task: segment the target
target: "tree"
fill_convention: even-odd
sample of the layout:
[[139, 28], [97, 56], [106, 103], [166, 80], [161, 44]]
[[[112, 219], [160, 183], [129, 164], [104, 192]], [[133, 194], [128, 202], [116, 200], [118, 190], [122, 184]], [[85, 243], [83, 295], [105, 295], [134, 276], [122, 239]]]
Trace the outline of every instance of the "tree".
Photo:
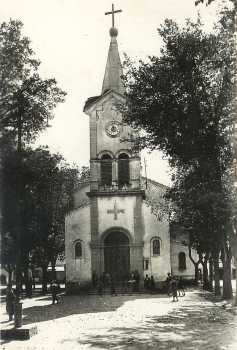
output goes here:
[[6, 131], [18, 136], [21, 142], [30, 142], [48, 125], [48, 121], [53, 117], [52, 111], [59, 102], [63, 102], [66, 93], [57, 87], [56, 79], [41, 79], [38, 73], [40, 62], [36, 59], [33, 51], [30, 46], [30, 40], [26, 37], [22, 37], [21, 30], [23, 25], [20, 21], [10, 20], [10, 23], [3, 22], [0, 27], [0, 52], [1, 56], [0, 65], [1, 84], [0, 93], [0, 105], [1, 127]]
[[29, 170], [28, 177], [28, 188], [31, 194], [32, 202], [31, 224], [32, 235], [34, 238], [30, 253], [32, 257], [32, 262], [41, 267], [43, 272], [43, 291], [45, 292], [47, 288], [47, 269], [50, 262], [51, 264], [53, 273], [55, 273], [55, 266], [58, 255], [64, 253], [64, 219], [67, 212], [72, 208], [73, 202], [73, 193], [78, 181], [78, 170], [76, 166], [72, 167], [66, 164], [62, 156], [58, 154], [51, 154], [47, 148], [39, 148], [35, 150], [29, 150], [29, 156], [26, 165]]
[[[16, 269], [17, 284], [17, 290], [19, 293], [20, 287], [20, 277], [21, 273], [20, 268], [22, 261], [21, 241], [24, 234], [23, 229], [24, 226], [22, 201], [26, 195], [24, 191], [22, 171], [24, 167], [22, 163], [24, 149], [30, 142], [35, 140], [39, 133], [48, 126], [48, 120], [53, 118], [53, 110], [59, 102], [64, 102], [65, 92], [58, 88], [55, 79], [41, 79], [38, 73], [39, 61], [35, 59], [33, 51], [30, 46], [30, 42], [28, 38], [22, 36], [21, 32], [22, 22], [11, 20], [9, 23], [2, 23], [0, 27], [0, 73], [1, 77], [0, 100], [0, 123], [4, 134], [10, 137], [15, 141], [16, 149], [15, 156], [16, 174], [15, 185], [16, 187], [14, 200], [16, 205], [14, 234], [18, 244]], [[4, 212], [5, 204], [3, 200], [2, 204]]]
[[[138, 66], [133, 65], [128, 59], [126, 63], [127, 71], [124, 77], [126, 88], [126, 102], [122, 109], [125, 121], [135, 127], [143, 128], [147, 134], [143, 140], [143, 145], [152, 149], [156, 148], [164, 152], [167, 157], [172, 168], [176, 169], [174, 186], [178, 216], [185, 220], [194, 244], [205, 254], [202, 262], [206, 264], [209, 254], [209, 249], [214, 241], [221, 245], [216, 249], [222, 251], [225, 276], [227, 276], [230, 265], [230, 253], [228, 244], [227, 229], [231, 216], [226, 181], [232, 161], [229, 132], [234, 120], [231, 108], [233, 85], [233, 76], [231, 66], [233, 62], [232, 47], [228, 43], [227, 37], [222, 25], [213, 33], [205, 33], [199, 20], [195, 23], [187, 21], [185, 28], [179, 28], [177, 24], [167, 19], [158, 31], [164, 42], [160, 57], [150, 57], [148, 62], [140, 61]], [[224, 282], [224, 293], [227, 298], [231, 296], [230, 275]], [[233, 24], [233, 12], [229, 14]]]

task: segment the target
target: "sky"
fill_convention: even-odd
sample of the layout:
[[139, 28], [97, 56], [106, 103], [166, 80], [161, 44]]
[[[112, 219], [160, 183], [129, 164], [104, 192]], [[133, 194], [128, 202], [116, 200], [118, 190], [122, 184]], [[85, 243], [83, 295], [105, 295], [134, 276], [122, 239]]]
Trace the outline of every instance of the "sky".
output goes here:
[[[89, 117], [82, 112], [86, 98], [101, 94], [102, 83], [110, 40], [109, 31], [111, 24], [111, 16], [105, 16], [104, 12], [111, 11], [112, 2], [108, 0], [94, 1], [90, 0], [8, 0], [0, 2], [0, 21], [7, 21], [11, 18], [20, 20], [24, 23], [23, 34], [30, 38], [32, 47], [41, 63], [40, 68], [40, 74], [42, 78], [56, 78], [59, 86], [67, 92], [66, 102], [58, 106], [54, 111], [55, 119], [50, 122], [51, 127], [41, 134], [36, 145], [48, 145], [52, 152], [60, 152], [69, 163], [75, 163], [80, 166], [89, 165]], [[115, 9], [122, 9], [122, 13], [115, 15], [115, 25], [119, 31], [117, 40], [122, 61], [124, 52], [134, 60], [145, 59], [150, 55], [158, 55], [162, 43], [156, 29], [162, 24], [165, 18], [171, 18], [181, 24], [185, 23], [186, 18], [196, 19], [199, 11], [206, 25], [210, 27], [216, 17], [216, 10], [213, 5], [207, 8], [203, 6], [195, 7], [194, 0], [114, 0]], [[146, 158], [148, 177], [166, 185], [170, 185], [169, 169], [168, 164], [160, 152], [142, 152], [142, 164]]]

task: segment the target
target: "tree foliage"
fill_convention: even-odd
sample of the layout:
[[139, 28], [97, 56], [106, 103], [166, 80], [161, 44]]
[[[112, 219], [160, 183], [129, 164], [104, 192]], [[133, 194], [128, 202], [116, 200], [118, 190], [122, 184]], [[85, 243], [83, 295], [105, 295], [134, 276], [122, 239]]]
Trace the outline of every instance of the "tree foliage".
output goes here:
[[[21, 200], [21, 220], [22, 224], [21, 251], [22, 255], [21, 266], [22, 269], [29, 264], [29, 257], [31, 257], [31, 261], [39, 266], [48, 266], [49, 262], [55, 262], [59, 253], [64, 253], [64, 220], [66, 213], [73, 207], [73, 193], [78, 183], [78, 175], [79, 171], [76, 166], [71, 166], [66, 163], [61, 155], [57, 154], [51, 154], [47, 148], [40, 147], [36, 149], [28, 148], [22, 149], [21, 178], [23, 191], [24, 195]], [[3, 158], [3, 193], [2, 233], [3, 241], [4, 261], [2, 261], [4, 265], [16, 263], [9, 252], [15, 252], [19, 248], [17, 245], [17, 228], [14, 219], [14, 209], [16, 212], [15, 198], [17, 194], [16, 177], [19, 170], [16, 160], [17, 154], [16, 150], [12, 149], [7, 156]]]
[[[1, 80], [0, 93], [0, 117], [1, 133], [0, 138], [1, 146], [1, 187], [2, 193], [1, 204], [2, 226], [2, 239], [6, 258], [12, 254], [6, 253], [10, 250], [16, 251], [17, 279], [17, 288], [19, 292], [20, 268], [29, 264], [29, 253], [36, 240], [38, 230], [35, 230], [37, 218], [36, 211], [36, 190], [40, 190], [37, 183], [49, 168], [49, 164], [40, 161], [39, 151], [30, 149], [29, 143], [35, 140], [39, 133], [48, 126], [48, 121], [53, 118], [53, 111], [57, 104], [64, 101], [65, 93], [58, 87], [55, 79], [41, 79], [38, 70], [40, 63], [35, 57], [29, 38], [22, 35], [22, 22], [11, 19], [8, 23], [4, 22], [0, 25], [0, 76]], [[53, 161], [56, 157], [56, 165], [60, 160], [60, 156], [53, 155], [47, 160], [52, 162], [51, 166], [55, 165]], [[46, 150], [42, 150], [41, 155], [46, 155]], [[40, 170], [38, 164], [43, 165]], [[45, 230], [47, 225], [45, 221]], [[47, 176], [51, 179], [50, 174]]]
[[173, 219], [183, 225], [190, 235], [192, 245], [201, 253], [205, 253], [205, 260], [215, 249], [222, 254], [224, 269], [229, 270], [231, 254], [229, 227], [233, 217], [231, 172], [233, 159], [233, 150], [231, 146], [231, 133], [235, 119], [234, 105], [235, 67], [236, 59], [234, 41], [235, 13], [234, 8], [225, 9], [213, 33], [206, 33], [203, 29], [200, 19], [195, 23], [187, 20], [186, 25], [181, 28], [173, 20], [166, 20], [158, 31], [164, 43], [159, 57], [154, 56], [149, 58], [148, 62], [140, 62], [136, 65], [128, 59], [125, 63], [126, 72], [124, 78], [126, 89], [126, 101], [123, 110], [125, 121], [137, 128], [142, 128], [147, 134], [142, 140], [143, 146], [161, 150], [168, 158], [170, 164], [174, 171], [173, 184], [168, 196], [173, 202]]
[[1, 127], [6, 132], [10, 133], [14, 136], [21, 137], [21, 142], [29, 142], [35, 139], [40, 132], [48, 126], [48, 121], [53, 118], [53, 110], [57, 104], [64, 101], [65, 93], [58, 87], [55, 79], [42, 79], [39, 75], [38, 70], [40, 63], [36, 58], [30, 44], [30, 40], [21, 33], [23, 24], [19, 21], [14, 20], [10, 20], [9, 23], [3, 22], [0, 26], [0, 75], [1, 79], [0, 96], [0, 119]]

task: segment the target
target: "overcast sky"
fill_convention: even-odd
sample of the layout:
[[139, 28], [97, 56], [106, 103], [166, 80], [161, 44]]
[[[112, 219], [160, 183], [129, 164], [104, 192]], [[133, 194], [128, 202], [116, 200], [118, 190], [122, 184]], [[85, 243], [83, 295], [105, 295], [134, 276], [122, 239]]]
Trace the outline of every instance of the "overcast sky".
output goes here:
[[[55, 77], [59, 86], [67, 92], [66, 102], [55, 109], [55, 118], [51, 123], [51, 127], [43, 134], [37, 142], [39, 144], [49, 145], [52, 151], [60, 151], [69, 162], [74, 162], [81, 166], [89, 164], [89, 119], [83, 112], [84, 103], [88, 97], [100, 94], [110, 40], [109, 31], [111, 24], [111, 16], [105, 16], [104, 12], [111, 10], [112, 1], [108, 0], [93, 1], [75, 0], [5, 0], [0, 3], [0, 15], [1, 21], [7, 21], [11, 18], [21, 20], [24, 24], [23, 33], [30, 38], [37, 58], [41, 59], [40, 73], [43, 78]], [[115, 8], [124, 11], [115, 16], [115, 26], [119, 29], [118, 42], [121, 60], [124, 52], [134, 59], [144, 58], [149, 55], [158, 55], [161, 43], [160, 39], [157, 33], [157, 27], [167, 18], [171, 18], [183, 24], [186, 18], [196, 19], [199, 9], [205, 22], [210, 26], [215, 18], [215, 12], [213, 6], [207, 8], [203, 5], [197, 9], [194, 5], [195, 0], [113, 0]], [[166, 162], [160, 153], [156, 152], [150, 155], [144, 155], [147, 160], [149, 177], [162, 183], [169, 184], [168, 167]]]

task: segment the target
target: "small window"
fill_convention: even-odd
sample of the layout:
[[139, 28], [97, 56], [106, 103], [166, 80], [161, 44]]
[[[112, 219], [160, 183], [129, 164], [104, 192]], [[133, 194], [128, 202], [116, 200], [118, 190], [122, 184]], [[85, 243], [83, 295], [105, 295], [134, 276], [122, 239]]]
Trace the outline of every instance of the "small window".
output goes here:
[[178, 256], [179, 264], [179, 270], [186, 270], [186, 254], [184, 252], [180, 252]]
[[78, 259], [82, 257], [82, 244], [81, 242], [77, 242], [75, 245], [75, 259]]
[[156, 238], [152, 239], [152, 254], [153, 256], [157, 256], [160, 255], [160, 240], [159, 238]]
[[143, 268], [144, 270], [148, 270], [149, 268], [149, 259], [148, 258], [144, 258], [144, 264]]

